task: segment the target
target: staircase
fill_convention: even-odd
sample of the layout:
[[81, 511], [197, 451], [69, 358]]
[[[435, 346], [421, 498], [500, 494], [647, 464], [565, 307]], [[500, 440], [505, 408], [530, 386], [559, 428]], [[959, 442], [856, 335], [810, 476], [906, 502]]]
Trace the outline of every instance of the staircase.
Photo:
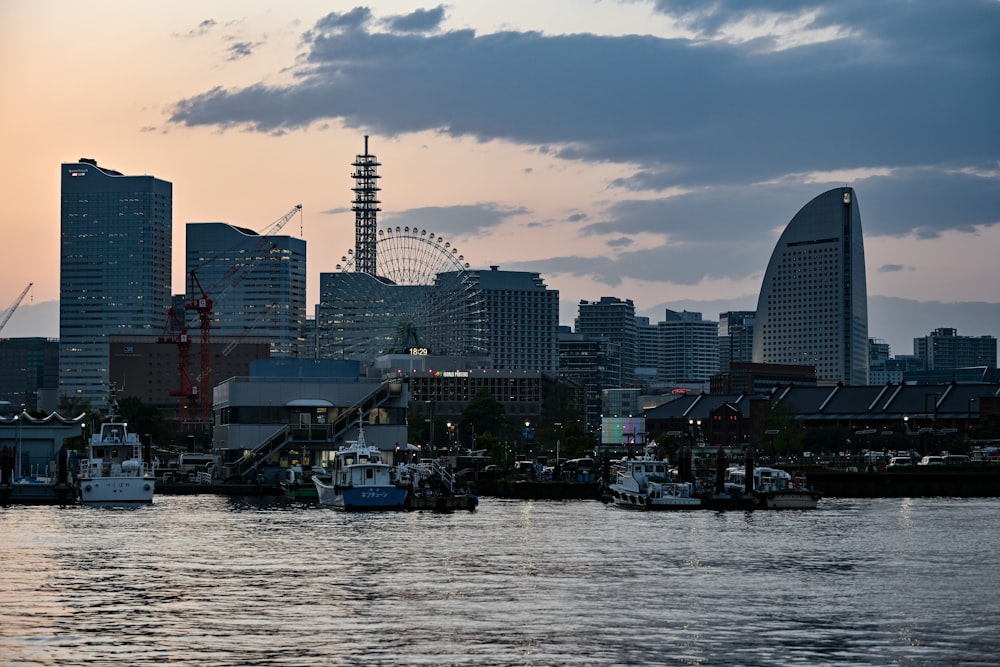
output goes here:
[[[399, 379], [380, 383], [373, 391], [343, 412], [328, 425], [326, 442], [334, 443], [368, 413], [380, 406], [399, 392]], [[256, 472], [260, 464], [282, 448], [294, 442], [292, 425], [287, 425], [249, 451], [232, 465], [231, 476], [244, 479]]]

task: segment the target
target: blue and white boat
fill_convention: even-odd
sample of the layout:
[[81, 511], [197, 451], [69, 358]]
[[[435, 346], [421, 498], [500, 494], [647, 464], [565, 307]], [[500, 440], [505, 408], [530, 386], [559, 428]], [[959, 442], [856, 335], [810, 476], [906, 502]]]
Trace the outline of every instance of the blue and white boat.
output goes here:
[[382, 462], [380, 449], [365, 444], [363, 428], [359, 428], [358, 440], [348, 443], [335, 453], [331, 463], [329, 475], [315, 475], [312, 479], [317, 491], [318, 501], [322, 504], [346, 510], [404, 510], [408, 490], [393, 483], [389, 464]]

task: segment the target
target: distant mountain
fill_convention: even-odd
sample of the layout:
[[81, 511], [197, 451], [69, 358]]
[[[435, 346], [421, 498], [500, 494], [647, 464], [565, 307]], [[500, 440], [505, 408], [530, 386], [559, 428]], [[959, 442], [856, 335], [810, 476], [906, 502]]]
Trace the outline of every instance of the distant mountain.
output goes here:
[[0, 332], [0, 338], [17, 338], [30, 337], [59, 338], [59, 302], [55, 300], [35, 303], [22, 303], [15, 311], [11, 318]]
[[[927, 336], [936, 328], [955, 328], [960, 336], [991, 335], [1000, 339], [1000, 303], [972, 302], [945, 303], [934, 301], [925, 302], [884, 296], [868, 296], [869, 337], [885, 340], [890, 344], [891, 354], [913, 354], [913, 338]], [[0, 334], [2, 338], [31, 337], [59, 338], [59, 301], [47, 301], [20, 305]], [[720, 313], [732, 310], [754, 310], [757, 302], [744, 299], [701, 301], [677, 301], [664, 303], [651, 309], [645, 309], [638, 314], [649, 317], [652, 323], [663, 321], [665, 309], [701, 312], [705, 320], [717, 320]]]

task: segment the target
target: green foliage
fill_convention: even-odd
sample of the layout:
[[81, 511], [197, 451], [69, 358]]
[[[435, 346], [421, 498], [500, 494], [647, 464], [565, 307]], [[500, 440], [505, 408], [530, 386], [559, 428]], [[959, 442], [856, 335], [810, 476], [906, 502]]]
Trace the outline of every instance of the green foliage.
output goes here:
[[[473, 433], [477, 441], [484, 435], [490, 435], [498, 439], [507, 431], [507, 424], [505, 410], [502, 404], [497, 401], [489, 390], [483, 388], [478, 391], [462, 410], [459, 422], [459, 433], [462, 447], [471, 447]], [[477, 443], [476, 448], [481, 449], [482, 445]]]
[[979, 419], [972, 432], [972, 437], [976, 439], [981, 439], [985, 440], [990, 439], [1000, 439], [1000, 414], [988, 414]]
[[86, 414], [89, 417], [99, 417], [98, 413], [93, 409], [89, 401], [80, 398], [68, 396], [62, 396], [59, 401], [57, 410], [60, 415], [67, 418], [75, 418], [82, 414]]
[[166, 434], [162, 413], [156, 407], [143, 403], [138, 397], [130, 396], [120, 400], [118, 410], [119, 414], [129, 425], [129, 430], [137, 434], [144, 443], [148, 444], [147, 440], [152, 439], [153, 442], [163, 442]]

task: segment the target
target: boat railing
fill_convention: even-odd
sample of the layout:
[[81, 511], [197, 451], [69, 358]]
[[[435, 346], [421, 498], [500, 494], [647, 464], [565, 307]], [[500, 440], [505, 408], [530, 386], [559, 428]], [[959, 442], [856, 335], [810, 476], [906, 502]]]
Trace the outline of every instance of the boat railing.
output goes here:
[[431, 462], [432, 470], [438, 475], [450, 493], [454, 493], [456, 480], [454, 473], [445, 466], [441, 464], [439, 460], [432, 460]]

